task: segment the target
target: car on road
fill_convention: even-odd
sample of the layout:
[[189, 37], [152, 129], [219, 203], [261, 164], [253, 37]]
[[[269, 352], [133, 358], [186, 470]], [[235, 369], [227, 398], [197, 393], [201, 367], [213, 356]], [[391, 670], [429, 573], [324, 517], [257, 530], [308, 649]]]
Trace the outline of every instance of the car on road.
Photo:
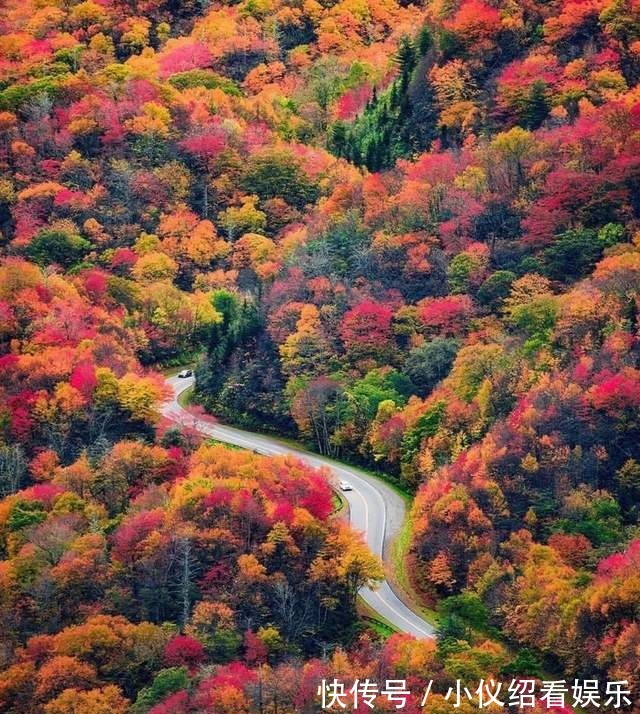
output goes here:
[[186, 378], [191, 377], [193, 373], [191, 369], [184, 369], [178, 373], [178, 377], [181, 378]]
[[339, 482], [339, 486], [340, 490], [345, 491], [351, 491], [353, 490], [353, 486], [348, 481], [342, 480]]

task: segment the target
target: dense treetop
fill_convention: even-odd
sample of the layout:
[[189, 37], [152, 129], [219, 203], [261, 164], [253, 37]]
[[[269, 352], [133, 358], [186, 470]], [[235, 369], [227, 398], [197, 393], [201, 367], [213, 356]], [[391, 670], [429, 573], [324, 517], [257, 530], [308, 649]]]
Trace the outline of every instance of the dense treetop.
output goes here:
[[[640, 471], [640, 365], [638, 323], [640, 260], [640, 8], [635, 0], [461, 0], [412, 4], [390, 0], [242, 0], [236, 3], [9, 0], [0, 9], [0, 514], [1, 709], [16, 714], [267, 712], [267, 699], [287, 711], [314, 711], [315, 685], [322, 676], [425, 676], [441, 698], [453, 680], [555, 672], [569, 677], [628, 678], [640, 697], [638, 595]], [[407, 569], [418, 597], [441, 611], [438, 644], [364, 634], [354, 606], [357, 587], [382, 575], [359, 539], [331, 515], [334, 504], [323, 476], [290, 459], [270, 459], [201, 443], [196, 434], [159, 422], [156, 407], [164, 392], [160, 368], [197, 359], [198, 401], [226, 420], [299, 438], [320, 452], [379, 469], [414, 497]]]

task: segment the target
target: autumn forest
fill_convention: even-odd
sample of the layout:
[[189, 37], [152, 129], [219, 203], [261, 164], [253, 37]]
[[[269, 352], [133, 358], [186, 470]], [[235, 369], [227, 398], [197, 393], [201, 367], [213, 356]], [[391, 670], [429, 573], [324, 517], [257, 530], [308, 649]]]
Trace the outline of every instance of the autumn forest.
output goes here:
[[[471, 689], [481, 680], [566, 680], [628, 681], [631, 713], [640, 711], [640, 8], [638, 0], [299, 0], [3, 0], [0, 10], [0, 709], [5, 714], [318, 714], [320, 680], [405, 680], [412, 690], [402, 712], [446, 714], [457, 681]], [[383, 562], [349, 522], [348, 503], [328, 472], [296, 458], [227, 446], [159, 409], [170, 396], [167, 377], [188, 367], [196, 383], [179, 397], [186, 413], [277, 438], [380, 478], [406, 503], [407, 519]], [[436, 633], [420, 639], [401, 632], [364, 606], [357, 593], [386, 579]], [[565, 708], [535, 702], [527, 711], [591, 712], [568, 699]], [[341, 710], [395, 712], [395, 704], [381, 700]], [[478, 711], [467, 699], [456, 708], [463, 714]]]

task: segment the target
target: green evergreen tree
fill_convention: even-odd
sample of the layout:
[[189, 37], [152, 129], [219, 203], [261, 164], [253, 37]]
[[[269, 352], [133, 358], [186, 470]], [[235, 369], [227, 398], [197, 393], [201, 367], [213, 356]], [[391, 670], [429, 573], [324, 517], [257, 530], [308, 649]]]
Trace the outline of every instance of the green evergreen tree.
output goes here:
[[422, 56], [426, 55], [428, 51], [432, 48], [433, 44], [433, 37], [431, 31], [429, 27], [425, 25], [421, 29], [418, 35], [417, 42], [417, 47], [419, 55]]
[[522, 110], [521, 120], [525, 127], [532, 130], [539, 128], [549, 114], [550, 106], [547, 94], [547, 85], [542, 81], [537, 79], [532, 85], [529, 94]]
[[414, 46], [412, 42], [408, 37], [404, 36], [400, 41], [398, 52], [396, 56], [396, 61], [400, 67], [401, 89], [406, 90], [416, 64], [416, 54]]

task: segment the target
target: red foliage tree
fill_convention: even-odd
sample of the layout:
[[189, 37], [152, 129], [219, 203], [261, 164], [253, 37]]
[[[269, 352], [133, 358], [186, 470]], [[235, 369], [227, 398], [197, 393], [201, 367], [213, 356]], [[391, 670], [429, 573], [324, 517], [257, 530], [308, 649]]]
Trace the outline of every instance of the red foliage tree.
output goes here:
[[186, 666], [191, 671], [195, 671], [198, 666], [205, 660], [205, 653], [202, 644], [197, 640], [191, 637], [180, 635], [175, 637], [167, 643], [163, 656], [164, 662], [167, 666], [172, 667]]
[[340, 335], [346, 349], [358, 356], [366, 356], [380, 354], [388, 350], [392, 343], [392, 331], [391, 327], [393, 312], [388, 306], [369, 300], [357, 305], [345, 314], [340, 327]]

